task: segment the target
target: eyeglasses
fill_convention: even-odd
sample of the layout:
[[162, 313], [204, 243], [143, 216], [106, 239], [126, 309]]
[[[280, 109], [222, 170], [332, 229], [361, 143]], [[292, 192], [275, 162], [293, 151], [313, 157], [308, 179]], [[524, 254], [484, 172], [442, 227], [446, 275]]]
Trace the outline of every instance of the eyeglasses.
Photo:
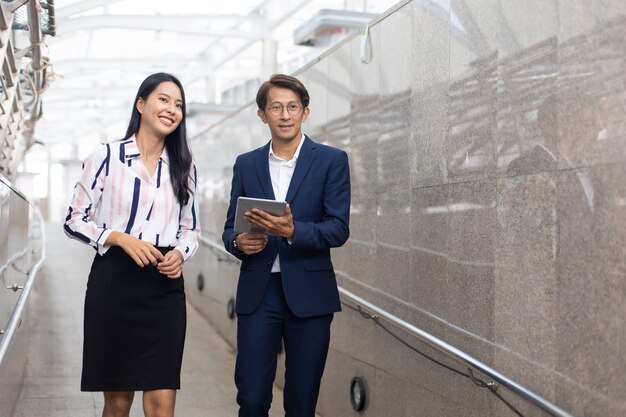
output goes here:
[[283, 112], [283, 110], [285, 107], [290, 115], [295, 115], [299, 114], [302, 108], [299, 104], [294, 103], [290, 103], [285, 106], [278, 103], [274, 103], [267, 108], [272, 116], [280, 116]]

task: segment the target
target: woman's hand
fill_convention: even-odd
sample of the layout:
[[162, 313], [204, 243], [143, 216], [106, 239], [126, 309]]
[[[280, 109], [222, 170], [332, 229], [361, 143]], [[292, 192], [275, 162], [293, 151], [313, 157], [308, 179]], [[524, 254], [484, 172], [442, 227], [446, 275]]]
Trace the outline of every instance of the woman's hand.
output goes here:
[[165, 275], [169, 278], [176, 279], [181, 277], [184, 260], [184, 258], [181, 252], [177, 250], [173, 249], [166, 253], [163, 260], [158, 263], [157, 267], [161, 273]]
[[155, 247], [152, 244], [148, 243], [126, 233], [114, 231], [110, 233], [105, 242], [106, 245], [117, 246], [121, 247], [136, 263], [138, 266], [143, 267], [149, 264], [156, 265], [165, 259], [162, 253]]

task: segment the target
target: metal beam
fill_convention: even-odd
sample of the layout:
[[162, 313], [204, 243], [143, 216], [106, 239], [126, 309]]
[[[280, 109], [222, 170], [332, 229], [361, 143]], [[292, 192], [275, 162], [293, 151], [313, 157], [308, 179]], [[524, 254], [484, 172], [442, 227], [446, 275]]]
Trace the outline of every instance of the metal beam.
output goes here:
[[125, 59], [127, 58], [117, 59], [109, 59], [87, 58], [60, 60], [53, 62], [57, 73], [67, 69], [73, 69], [78, 68], [88, 70], [97, 70], [120, 69], [126, 70], [130, 68], [138, 68], [143, 72], [146, 66], [154, 66], [176, 64], [183, 64], [187, 67], [190, 62], [206, 62], [206, 58], [194, 56], [186, 57], [183, 63], [179, 57], [150, 56], [152, 57]]
[[[311, 0], [291, 0], [290, 7], [286, 7], [284, 13], [268, 22], [264, 23], [270, 32], [295, 14]], [[257, 40], [249, 40], [244, 45], [231, 49], [227, 55], [217, 62], [210, 62], [205, 71], [206, 73], [210, 73], [218, 69], [234, 58], [252, 45]], [[219, 40], [209, 45], [205, 49], [200, 55], [208, 54], [212, 47], [216, 46], [219, 42]], [[200, 77], [196, 77], [187, 83], [192, 83], [204, 76]], [[259, 40], [266, 36], [260, 36], [258, 40]], [[254, 10], [257, 12], [260, 7]]]
[[[80, 31], [92, 31], [100, 29], [120, 28], [137, 30], [173, 32], [187, 35], [220, 38], [258, 39], [267, 35], [263, 28], [260, 33], [258, 29], [264, 27], [260, 24], [260, 20], [257, 16], [234, 15], [100, 15], [96, 16], [87, 16], [60, 20], [57, 15], [58, 34], [62, 37]], [[226, 30], [209, 28], [211, 22], [219, 19], [231, 20], [235, 23], [251, 22], [254, 26], [254, 31], [235, 28]], [[57, 42], [63, 40], [57, 38]]]
[[118, 2], [123, 0], [84, 0], [56, 9], [56, 15], [57, 19], [61, 19], [93, 9], [99, 7], [105, 7], [110, 4]]

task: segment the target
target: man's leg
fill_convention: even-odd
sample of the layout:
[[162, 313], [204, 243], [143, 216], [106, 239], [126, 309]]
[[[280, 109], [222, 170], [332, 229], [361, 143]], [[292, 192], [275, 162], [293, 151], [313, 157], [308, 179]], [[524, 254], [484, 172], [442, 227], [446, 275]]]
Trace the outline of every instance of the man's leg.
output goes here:
[[320, 387], [320, 383], [324, 369], [330, 340], [330, 326], [333, 318], [333, 314], [309, 318], [298, 318], [289, 313], [289, 317], [286, 321], [284, 335], [286, 369], [285, 373], [284, 404], [287, 417], [314, 417]]
[[252, 314], [238, 315], [237, 348], [237, 355], [235, 371], [235, 382], [238, 390], [237, 401], [240, 407], [239, 412], [239, 417], [267, 417], [270, 409], [272, 398], [272, 388], [276, 372], [278, 350], [282, 336], [283, 327], [284, 303], [282, 292], [279, 284], [280, 278], [272, 274], [261, 305]]

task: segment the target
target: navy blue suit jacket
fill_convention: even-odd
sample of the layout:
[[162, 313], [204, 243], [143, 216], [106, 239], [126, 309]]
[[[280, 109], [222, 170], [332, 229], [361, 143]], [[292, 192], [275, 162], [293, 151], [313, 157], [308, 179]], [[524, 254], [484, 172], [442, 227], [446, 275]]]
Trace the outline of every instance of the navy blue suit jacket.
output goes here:
[[241, 196], [271, 199], [275, 199], [271, 182], [268, 156], [271, 142], [262, 147], [238, 156], [235, 162], [229, 207], [222, 237], [226, 249], [242, 261], [237, 291], [236, 310], [238, 314], [249, 314], [257, 308], [264, 294], [275, 257], [279, 254], [284, 294], [290, 310], [298, 317], [310, 317], [340, 311], [340, 301], [333, 266], [330, 255], [330, 248], [342, 246], [349, 237], [350, 186], [348, 158], [344, 151], [317, 143], [305, 136], [286, 197], [293, 215], [295, 230], [291, 245], [285, 238], [269, 236], [267, 247], [258, 254], [248, 256], [235, 251], [232, 242], [236, 235], [233, 229], [237, 198]]

